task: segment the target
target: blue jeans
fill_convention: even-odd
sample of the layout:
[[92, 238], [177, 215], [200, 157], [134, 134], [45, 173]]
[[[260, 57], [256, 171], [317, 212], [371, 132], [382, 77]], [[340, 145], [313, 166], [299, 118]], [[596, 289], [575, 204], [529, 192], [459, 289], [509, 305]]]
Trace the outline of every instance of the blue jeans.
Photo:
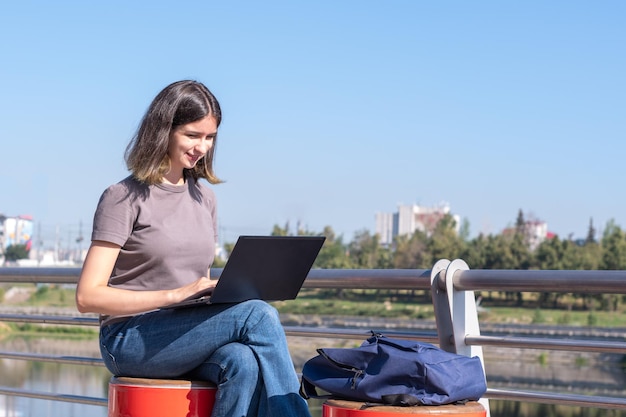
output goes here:
[[214, 382], [218, 387], [217, 395], [212, 417], [231, 416], [237, 417], [252, 416], [297, 416], [310, 417], [307, 402], [298, 394], [300, 385], [289, 353], [285, 335], [276, 310], [268, 304], [259, 300], [252, 300], [241, 303], [206, 305], [190, 308], [154, 311], [133, 317], [121, 322], [103, 326], [100, 333], [100, 346], [105, 365], [114, 375], [149, 378], [186, 378]]

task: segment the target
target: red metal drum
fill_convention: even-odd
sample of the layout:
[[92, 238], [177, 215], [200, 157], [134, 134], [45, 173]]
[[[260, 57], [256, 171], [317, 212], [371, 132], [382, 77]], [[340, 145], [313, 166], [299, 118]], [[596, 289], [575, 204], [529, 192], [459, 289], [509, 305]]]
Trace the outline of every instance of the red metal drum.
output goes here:
[[388, 406], [374, 406], [361, 409], [364, 403], [351, 401], [339, 400], [327, 400], [322, 407], [322, 417], [399, 417], [403, 414], [413, 417], [432, 417], [436, 416], [455, 417], [486, 417], [486, 410], [479, 402], [471, 402], [461, 405], [421, 406], [408, 407]]
[[109, 383], [108, 410], [108, 417], [210, 417], [215, 400], [216, 388], [213, 384], [205, 382], [182, 380], [173, 380], [151, 379], [120, 377], [112, 377]]

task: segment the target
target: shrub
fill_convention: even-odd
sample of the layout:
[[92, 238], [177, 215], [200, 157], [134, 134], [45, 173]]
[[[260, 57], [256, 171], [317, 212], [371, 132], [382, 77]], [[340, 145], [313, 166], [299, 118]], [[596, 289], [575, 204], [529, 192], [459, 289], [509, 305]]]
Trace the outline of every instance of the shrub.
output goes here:
[[543, 313], [540, 309], [536, 309], [533, 315], [532, 322], [533, 324], [537, 324], [544, 323], [545, 321], [545, 317]]

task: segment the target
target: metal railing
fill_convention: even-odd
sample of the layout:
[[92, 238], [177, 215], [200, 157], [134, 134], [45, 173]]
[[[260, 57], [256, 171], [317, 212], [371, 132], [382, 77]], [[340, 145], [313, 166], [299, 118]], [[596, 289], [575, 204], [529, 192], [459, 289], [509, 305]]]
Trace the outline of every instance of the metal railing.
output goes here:
[[[434, 343], [451, 352], [480, 357], [484, 364], [482, 347], [490, 347], [626, 354], [626, 342], [597, 341], [580, 339], [496, 336], [481, 335], [474, 291], [506, 291], [605, 294], [626, 294], [626, 271], [498, 270], [470, 270], [463, 260], [444, 260], [439, 261], [429, 270], [311, 270], [304, 284], [304, 288], [329, 289], [372, 289], [431, 290], [437, 330], [431, 333], [403, 332], [385, 332], [389, 335]], [[488, 399], [626, 410], [626, 398], [521, 390], [506, 390], [489, 387], [481, 402], [489, 409]], [[0, 283], [76, 284], [81, 268], [0, 268]], [[41, 323], [65, 325], [98, 326], [98, 319], [78, 314], [66, 317], [26, 314], [0, 314], [0, 321], [23, 323]], [[108, 399], [32, 391], [0, 386], [0, 395], [27, 397], [106, 406]], [[100, 359], [0, 351], [0, 358], [93, 366], [103, 366]], [[363, 339], [363, 330], [284, 326], [287, 336]], [[219, 277], [221, 270], [216, 268], [210, 272], [213, 277]]]

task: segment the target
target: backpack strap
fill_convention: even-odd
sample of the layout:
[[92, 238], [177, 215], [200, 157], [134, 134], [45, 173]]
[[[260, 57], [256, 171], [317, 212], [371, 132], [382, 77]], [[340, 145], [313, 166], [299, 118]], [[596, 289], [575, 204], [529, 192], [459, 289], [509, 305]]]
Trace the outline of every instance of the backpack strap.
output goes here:
[[318, 399], [329, 399], [334, 397], [330, 395], [322, 395], [318, 394], [315, 386], [303, 377], [302, 376], [301, 381], [299, 393], [305, 399], [315, 398]]

